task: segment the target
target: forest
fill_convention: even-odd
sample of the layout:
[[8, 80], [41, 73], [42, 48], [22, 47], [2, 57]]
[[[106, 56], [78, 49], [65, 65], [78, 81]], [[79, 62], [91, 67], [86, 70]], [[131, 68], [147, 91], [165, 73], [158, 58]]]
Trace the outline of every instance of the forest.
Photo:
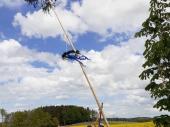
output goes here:
[[8, 114], [7, 114], [3, 116], [4, 120], [2, 121], [2, 125], [6, 127], [43, 127], [55, 127], [59, 125], [68, 125], [76, 123], [86, 122], [94, 120], [96, 118], [97, 112], [94, 110], [89, 109], [88, 107], [86, 108], [78, 106], [69, 105], [67, 106], [62, 105], [60, 106], [50, 106], [40, 107], [32, 110], [24, 111], [19, 111]]

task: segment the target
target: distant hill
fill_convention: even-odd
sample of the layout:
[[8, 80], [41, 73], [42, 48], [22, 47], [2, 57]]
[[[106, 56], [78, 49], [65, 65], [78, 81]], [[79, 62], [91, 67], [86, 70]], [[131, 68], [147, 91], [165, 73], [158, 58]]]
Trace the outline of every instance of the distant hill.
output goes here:
[[108, 121], [120, 121], [133, 122], [148, 122], [153, 120], [153, 118], [147, 117], [136, 117], [134, 118], [108, 118]]

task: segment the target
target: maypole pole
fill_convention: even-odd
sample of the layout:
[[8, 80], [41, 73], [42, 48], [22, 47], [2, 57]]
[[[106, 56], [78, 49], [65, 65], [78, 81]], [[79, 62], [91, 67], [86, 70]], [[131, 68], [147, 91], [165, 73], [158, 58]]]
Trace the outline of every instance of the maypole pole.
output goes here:
[[[104, 112], [102, 107], [101, 109], [102, 103], [101, 105], [98, 99], [91, 83], [87, 75], [83, 65], [79, 62], [80, 67], [85, 78], [91, 91], [94, 98], [98, 107], [99, 111], [100, 113], [101, 111], [101, 114], [105, 122], [107, 127], [111, 127], [110, 126], [106, 118]], [[59, 23], [66, 38], [68, 43], [69, 43], [72, 49], [72, 50], [76, 51], [76, 48], [74, 46], [72, 41], [69, 37], [65, 29], [64, 30], [64, 26], [63, 26], [61, 21], [54, 8], [52, 4], [52, 2], [53, 1], [49, 0], [50, 4], [51, 4], [52, 10], [53, 11], [55, 15], [57, 20]]]
[[88, 84], [93, 95], [97, 105], [99, 109], [99, 112], [101, 112], [101, 116], [102, 115], [107, 127], [111, 127], [110, 126], [106, 118], [104, 112], [102, 107], [101, 109], [102, 105], [101, 103], [100, 105], [100, 103], [93, 88], [91, 83], [86, 73], [82, 64], [79, 64], [85, 77]]

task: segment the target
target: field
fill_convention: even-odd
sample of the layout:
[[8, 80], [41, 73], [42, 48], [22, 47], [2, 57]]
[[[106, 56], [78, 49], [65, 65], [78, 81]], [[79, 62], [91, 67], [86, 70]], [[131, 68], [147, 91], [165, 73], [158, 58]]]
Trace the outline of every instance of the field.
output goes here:
[[[154, 127], [154, 124], [151, 122], [140, 122], [142, 123], [135, 122], [127, 123], [119, 122], [113, 122], [115, 123], [111, 123], [110, 126], [111, 127]], [[78, 125], [74, 125], [70, 127], [86, 127], [88, 126], [84, 124], [80, 124]]]

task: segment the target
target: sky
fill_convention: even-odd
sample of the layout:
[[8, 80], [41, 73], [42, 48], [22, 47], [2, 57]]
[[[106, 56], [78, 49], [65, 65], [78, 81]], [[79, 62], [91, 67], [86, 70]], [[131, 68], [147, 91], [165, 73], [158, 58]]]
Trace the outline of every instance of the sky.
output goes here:
[[[143, 70], [142, 65], [144, 61], [143, 55], [145, 38], [134, 38], [134, 34], [140, 30], [143, 21], [148, 17], [149, 1], [147, 0], [85, 0], [58, 0], [55, 10], [59, 17], [70, 38], [73, 40], [75, 47], [92, 60], [83, 61], [85, 68], [100, 101], [104, 103], [104, 110], [107, 117], [140, 117], [144, 116], [151, 117], [161, 114], [158, 110], [153, 108], [155, 102], [144, 89], [148, 81], [141, 81], [138, 76]], [[32, 109], [40, 106], [53, 105], [78, 105], [98, 110], [96, 104], [89, 88], [77, 62], [62, 60], [60, 55], [64, 52], [70, 50], [69, 45], [65, 42], [65, 38], [53, 12], [48, 13], [43, 13], [42, 9], [32, 7], [28, 5], [22, 0], [1, 0], [0, 3], [0, 64], [0, 107], [5, 108], [9, 112]]]

